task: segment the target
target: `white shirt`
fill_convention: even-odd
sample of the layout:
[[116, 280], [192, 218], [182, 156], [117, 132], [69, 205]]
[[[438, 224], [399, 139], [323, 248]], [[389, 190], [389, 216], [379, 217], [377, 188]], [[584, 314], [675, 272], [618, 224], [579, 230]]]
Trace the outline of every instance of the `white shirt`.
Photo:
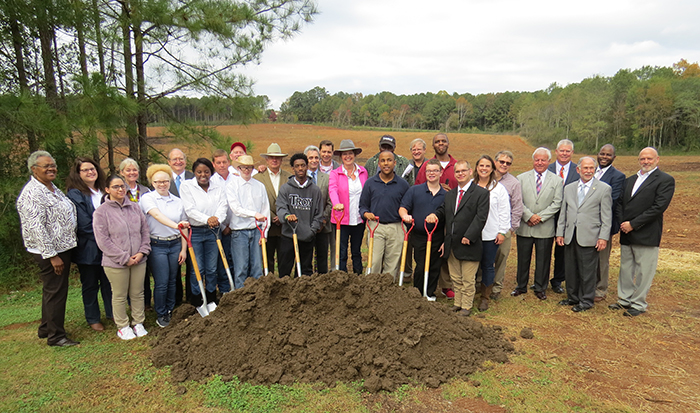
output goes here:
[[359, 177], [359, 167], [355, 163], [355, 172], [354, 170], [355, 180], [351, 179], [348, 172], [343, 165], [343, 173], [347, 176], [349, 192], [349, 206], [346, 212], [348, 213], [349, 225], [357, 225], [363, 223], [359, 211], [359, 206], [362, 189], [362, 184]]
[[642, 184], [650, 175], [653, 172], [658, 168], [656, 167], [650, 171], [649, 172], [644, 174], [641, 170], [637, 172], [637, 178], [633, 187], [633, 189], [631, 195], [634, 196], [637, 191]]
[[279, 193], [280, 180], [281, 172], [281, 167], [277, 174], [273, 173], [268, 167], [267, 171], [276, 195], [277, 194]]
[[319, 170], [327, 174], [329, 174], [332, 169], [333, 171], [333, 163], [331, 160], [331, 164], [327, 166], [325, 166], [321, 164], [319, 164]]
[[[229, 172], [226, 179], [225, 179], [218, 173], [213, 174], [210, 179], [210, 183], [220, 186], [225, 190], [227, 183], [234, 179], [239, 179], [240, 175], [231, 172], [231, 167], [229, 167]], [[225, 221], [220, 223], [225, 227], [229, 226], [230, 220], [233, 215], [232, 209], [228, 208], [227, 216]]]
[[167, 196], [161, 196], [156, 190], [142, 195], [139, 201], [139, 205], [146, 216], [151, 236], [166, 238], [170, 237], [174, 235], [179, 235], [179, 231], [162, 224], [149, 214], [149, 211], [156, 209], [168, 218], [177, 223], [187, 219], [184, 209], [183, 203], [181, 199], [169, 193]]
[[91, 200], [94, 208], [97, 209], [101, 204], [103, 194], [102, 191], [98, 190], [96, 191], [91, 188], [89, 188], [89, 189], [91, 193]]
[[456, 211], [458, 207], [460, 202], [460, 198], [459, 193], [460, 195], [460, 191], [463, 191], [462, 196], [464, 196], [464, 195], [470, 186], [473, 181], [474, 180], [470, 180], [464, 187], [458, 187], [457, 190], [457, 194], [455, 206], [455, 211]]
[[584, 197], [584, 199], [586, 195], [590, 188], [592, 181], [592, 179], [585, 183], [584, 184], [583, 180], [579, 180], [579, 183], [577, 189], [577, 195], [578, 197], [578, 192], [580, 192], [582, 187], [583, 187]]
[[210, 184], [208, 190], [204, 191], [199, 185], [195, 178], [182, 182], [179, 190], [185, 212], [191, 225], [196, 226], [205, 226], [209, 217], [216, 216], [221, 224], [226, 221], [227, 214], [227, 209], [226, 196], [224, 188], [220, 186]]
[[510, 201], [508, 193], [505, 187], [499, 183], [492, 187], [489, 193], [490, 208], [488, 217], [482, 232], [482, 241], [494, 241], [499, 233], [505, 234], [509, 231], [511, 226], [510, 217]]
[[[545, 171], [541, 173], [541, 182], [543, 186], [544, 184], [545, 178], [548, 171], [549, 170], [545, 170]], [[536, 185], [538, 173], [537, 171], [533, 171], [534, 173], [534, 181], [535, 185]]]
[[564, 169], [563, 178], [565, 181], [568, 176], [569, 170], [572, 163], [573, 162], [569, 162], [565, 165], [564, 166], [560, 165], [559, 161], [556, 161], [555, 165], [556, 167], [556, 174], [561, 177], [561, 172], [560, 172], [562, 168]]
[[[267, 217], [269, 230], [270, 214], [270, 209], [266, 190], [264, 184], [257, 180], [252, 178], [247, 181], [241, 178], [229, 181], [226, 186], [226, 195], [230, 209], [233, 211], [233, 215], [230, 219], [229, 227], [233, 230], [256, 229], [255, 213], [259, 213]], [[267, 229], [265, 233], [265, 238], [267, 238]]]

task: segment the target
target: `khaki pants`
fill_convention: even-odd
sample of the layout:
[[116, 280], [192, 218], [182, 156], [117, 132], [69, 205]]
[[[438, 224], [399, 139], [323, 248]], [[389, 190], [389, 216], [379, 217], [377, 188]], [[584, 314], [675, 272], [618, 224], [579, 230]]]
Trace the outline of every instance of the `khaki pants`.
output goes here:
[[453, 290], [455, 294], [454, 301], [454, 305], [464, 309], [471, 310], [475, 293], [475, 275], [480, 263], [479, 261], [462, 261], [454, 257], [452, 252], [448, 259], [449, 270], [452, 282]]
[[112, 301], [114, 321], [118, 329], [129, 326], [129, 319], [126, 312], [127, 296], [130, 298], [132, 318], [132, 325], [140, 324], [144, 322], [145, 318], [145, 305], [143, 297], [144, 291], [144, 283], [146, 267], [146, 259], [141, 263], [130, 267], [118, 268], [104, 267], [105, 273], [112, 287]]
[[499, 293], [502, 291], [507, 261], [511, 249], [512, 231], [507, 231], [504, 242], [499, 246], [498, 251], [496, 255], [495, 267], [495, 271], [494, 286], [492, 292], [495, 293]]
[[[397, 223], [379, 224], [375, 232], [374, 237], [373, 259], [371, 264], [373, 273], [381, 273], [379, 274], [389, 273], [395, 278], [398, 272], [403, 242], [403, 233], [401, 228], [402, 222]], [[374, 226], [374, 223], [368, 224]]]

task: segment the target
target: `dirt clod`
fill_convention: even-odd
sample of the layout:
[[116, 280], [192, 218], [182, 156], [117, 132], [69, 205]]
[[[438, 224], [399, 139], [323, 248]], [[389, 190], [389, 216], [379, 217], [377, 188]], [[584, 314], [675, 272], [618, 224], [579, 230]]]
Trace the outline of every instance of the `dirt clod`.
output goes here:
[[416, 289], [397, 287], [390, 276], [380, 275], [358, 276], [337, 272], [293, 279], [287, 278], [264, 277], [222, 297], [219, 307], [206, 318], [201, 318], [191, 306], [182, 306], [174, 314], [169, 327], [161, 330], [151, 356], [156, 367], [171, 365], [172, 378], [176, 381], [203, 379], [218, 374], [227, 379], [234, 377], [257, 384], [290, 384], [296, 382], [334, 384], [339, 381], [348, 382], [364, 380], [364, 387], [369, 391], [394, 390], [402, 384], [416, 383], [435, 388], [451, 378], [471, 374], [486, 361], [507, 362], [507, 353], [513, 351], [513, 343], [503, 338], [502, 332], [469, 318], [457, 316], [439, 303], [432, 303], [422, 298]]
[[527, 327], [526, 327], [522, 329], [520, 333], [520, 337], [524, 339], [533, 339], [534, 337], [534, 335], [531, 329]]

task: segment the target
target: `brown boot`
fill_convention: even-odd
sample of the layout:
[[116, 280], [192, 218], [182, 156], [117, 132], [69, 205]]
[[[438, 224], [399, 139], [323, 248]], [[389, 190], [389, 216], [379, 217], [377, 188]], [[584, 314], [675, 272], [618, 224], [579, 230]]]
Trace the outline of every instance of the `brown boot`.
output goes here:
[[493, 285], [489, 286], [488, 287], [483, 284], [481, 284], [481, 296], [480, 303], [478, 307], [479, 311], [482, 312], [488, 310], [490, 297], [493, 287]]

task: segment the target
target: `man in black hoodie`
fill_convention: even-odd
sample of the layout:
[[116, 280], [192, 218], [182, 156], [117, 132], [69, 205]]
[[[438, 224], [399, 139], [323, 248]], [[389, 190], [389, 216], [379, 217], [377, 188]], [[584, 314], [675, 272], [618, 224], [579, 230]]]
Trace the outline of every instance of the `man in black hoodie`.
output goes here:
[[293, 239], [293, 230], [292, 226], [296, 226], [302, 275], [311, 275], [313, 271], [313, 250], [316, 233], [322, 228], [323, 216], [323, 197], [320, 189], [307, 177], [308, 159], [303, 153], [297, 153], [292, 156], [290, 162], [295, 173], [280, 187], [277, 199], [277, 215], [283, 223], [282, 230], [282, 237], [280, 242], [279, 273], [280, 277], [289, 275], [294, 266], [295, 258]]

